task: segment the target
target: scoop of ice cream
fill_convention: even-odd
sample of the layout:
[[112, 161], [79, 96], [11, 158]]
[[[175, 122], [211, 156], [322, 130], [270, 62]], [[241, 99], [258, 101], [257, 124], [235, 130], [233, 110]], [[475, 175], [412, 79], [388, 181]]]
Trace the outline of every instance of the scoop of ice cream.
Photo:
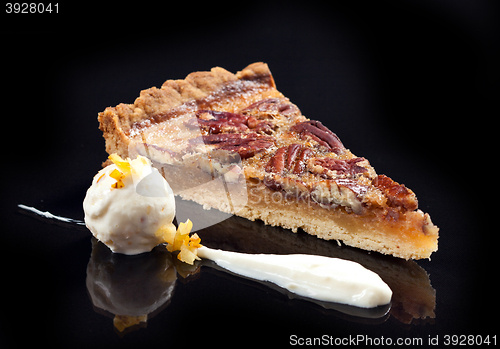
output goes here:
[[175, 215], [175, 200], [172, 190], [167, 182], [156, 169], [152, 167], [150, 162], [147, 158], [140, 156], [133, 160], [124, 160], [114, 154], [109, 157], [114, 163], [98, 172], [86, 194], [83, 204], [86, 225], [95, 237], [106, 245], [114, 252], [130, 255], [151, 251], [158, 244], [164, 242], [162, 235], [156, 232], [176, 228], [172, 223]]

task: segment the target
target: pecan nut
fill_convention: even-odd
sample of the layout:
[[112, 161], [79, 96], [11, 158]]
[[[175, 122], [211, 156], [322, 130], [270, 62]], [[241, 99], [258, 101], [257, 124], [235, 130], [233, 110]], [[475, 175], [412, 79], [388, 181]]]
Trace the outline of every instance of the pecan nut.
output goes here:
[[412, 191], [405, 186], [394, 181], [390, 178], [384, 175], [378, 175], [372, 182], [374, 186], [380, 190], [384, 195], [387, 199], [387, 202], [390, 207], [398, 208], [404, 211], [407, 210], [412, 211], [418, 209], [418, 202], [416, 196], [413, 191]]
[[279, 174], [290, 173], [297, 175], [302, 175], [306, 168], [307, 160], [313, 155], [313, 151], [299, 144], [292, 144], [287, 147], [280, 147], [265, 167], [266, 172], [270, 172]]
[[248, 129], [247, 122], [247, 117], [242, 115], [233, 113], [209, 110], [198, 110], [196, 113], [196, 118], [189, 119], [184, 123], [186, 127], [196, 129], [198, 127], [206, 131], [210, 134], [231, 133], [237, 133], [246, 131]]
[[308, 185], [301, 180], [279, 175], [274, 173], [266, 173], [264, 180], [264, 185], [273, 190], [278, 191], [283, 191], [286, 196], [291, 196], [300, 198], [304, 199], [309, 196], [309, 190]]
[[319, 204], [333, 206], [342, 206], [357, 214], [363, 214], [362, 196], [368, 191], [368, 187], [360, 184], [352, 180], [343, 178], [337, 178], [339, 179], [321, 181], [316, 183], [311, 190], [311, 198]]
[[326, 178], [334, 178], [340, 176], [346, 176], [351, 177], [357, 174], [364, 173], [368, 172], [367, 168], [357, 165], [357, 163], [367, 160], [364, 158], [360, 157], [346, 160], [330, 158], [331, 157], [325, 157], [323, 158], [315, 158], [310, 161], [310, 170], [315, 173], [317, 173]]
[[204, 143], [205, 144], [215, 145], [216, 149], [219, 149], [238, 153], [241, 157], [243, 159], [251, 157], [260, 152], [274, 145], [274, 142], [272, 138], [267, 136], [263, 136], [255, 133], [231, 133], [227, 134], [215, 134], [205, 135], [194, 138], [189, 141], [191, 145]]
[[289, 147], [280, 147], [266, 165], [265, 170], [268, 173], [275, 173], [282, 174], [284, 170], [284, 166], [286, 159], [288, 148]]
[[271, 119], [278, 115], [284, 116], [288, 118], [293, 116], [297, 116], [301, 114], [301, 113], [297, 106], [291, 103], [285, 98], [269, 98], [254, 103], [244, 108], [241, 112], [246, 115], [250, 115], [254, 116], [259, 119], [265, 119], [263, 118]]
[[235, 113], [207, 110], [198, 110], [196, 113], [196, 118], [191, 118], [184, 123], [186, 127], [193, 129], [200, 128], [210, 134], [231, 133], [239, 133], [244, 132], [250, 129], [255, 132], [260, 133], [271, 134], [276, 127], [271, 122], [258, 120], [254, 117]]
[[278, 127], [269, 121], [264, 121], [256, 119], [254, 116], [249, 116], [247, 122], [248, 127], [254, 131], [255, 132], [271, 135], [273, 131]]
[[330, 130], [319, 121], [311, 120], [310, 121], [302, 122], [295, 125], [290, 128], [291, 131], [296, 132], [300, 134], [301, 139], [307, 139], [308, 137], [314, 140], [319, 144], [329, 150], [339, 154], [343, 152], [345, 148], [340, 140], [337, 135]]

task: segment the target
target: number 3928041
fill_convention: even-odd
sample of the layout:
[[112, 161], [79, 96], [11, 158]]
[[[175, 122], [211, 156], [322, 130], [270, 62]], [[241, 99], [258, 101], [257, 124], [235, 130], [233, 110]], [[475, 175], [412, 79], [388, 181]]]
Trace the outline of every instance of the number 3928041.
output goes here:
[[53, 4], [53, 3], [6, 3], [5, 11], [9, 14], [13, 13], [16, 14], [32, 14], [53, 13], [58, 13], [59, 7], [58, 3]]

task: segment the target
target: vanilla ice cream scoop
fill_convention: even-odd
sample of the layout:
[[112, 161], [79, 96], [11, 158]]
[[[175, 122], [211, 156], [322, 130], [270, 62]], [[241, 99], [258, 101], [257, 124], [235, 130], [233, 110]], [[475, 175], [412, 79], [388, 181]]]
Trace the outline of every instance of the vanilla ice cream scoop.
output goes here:
[[96, 174], [83, 202], [86, 225], [95, 237], [106, 245], [114, 252], [130, 255], [151, 251], [156, 245], [164, 242], [161, 234], [157, 234], [160, 228], [176, 228], [172, 223], [175, 215], [175, 201], [173, 192], [168, 183], [147, 158], [140, 156], [133, 160], [123, 160], [118, 155], [114, 154], [109, 157], [114, 162]]

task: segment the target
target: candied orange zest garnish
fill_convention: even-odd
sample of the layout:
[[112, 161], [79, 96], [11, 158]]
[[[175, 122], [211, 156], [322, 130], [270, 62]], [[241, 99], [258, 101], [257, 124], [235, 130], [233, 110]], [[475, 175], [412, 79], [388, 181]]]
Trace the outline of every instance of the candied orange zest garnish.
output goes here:
[[111, 187], [117, 189], [122, 188], [124, 187], [123, 178], [125, 177], [124, 174], [116, 169], [109, 174], [109, 176], [117, 181], [117, 182], [111, 185]]
[[165, 242], [169, 244], [173, 244], [174, 242], [175, 237], [176, 233], [176, 229], [174, 225], [172, 224], [166, 224], [168, 225], [164, 225], [158, 229], [155, 233], [156, 236], [162, 240], [162, 242]]
[[203, 245], [200, 244], [201, 240], [201, 239], [196, 233], [192, 235], [189, 240], [188, 246], [194, 248], [199, 248]]
[[179, 251], [177, 258], [182, 261], [188, 264], [193, 264], [195, 260], [201, 260], [197, 255], [197, 249], [201, 247], [201, 239], [196, 233], [191, 236], [189, 234], [194, 224], [188, 219], [185, 223], [181, 221], [174, 236], [172, 229], [167, 226], [160, 228], [156, 233], [157, 236], [162, 236], [164, 241], [167, 242], [167, 250], [171, 252]]
[[192, 220], [191, 222], [189, 218], [185, 223], [181, 222], [179, 225], [178, 230], [181, 235], [184, 235], [189, 234], [189, 233], [192, 229], [193, 225]]
[[[125, 178], [130, 175], [137, 179], [141, 177], [143, 173], [145, 167], [149, 165], [149, 160], [142, 156], [138, 155], [136, 159], [132, 160], [130, 158], [122, 159], [118, 154], [114, 153], [108, 157], [113, 163], [116, 166], [118, 171], [122, 173], [121, 179]], [[124, 186], [122, 182], [118, 184], [113, 186], [113, 188], [120, 188]]]
[[115, 327], [118, 331], [122, 332], [127, 328], [138, 324], [141, 322], [147, 322], [147, 315], [139, 316], [138, 316], [137, 316], [115, 315], [113, 322], [113, 323]]
[[129, 173], [131, 169], [130, 159], [126, 160], [122, 159], [118, 154], [113, 153], [108, 157], [118, 168], [121, 172], [125, 174], [125, 175]]
[[105, 175], [105, 173], [104, 173], [97, 179], [96, 183], [100, 183], [99, 182]]
[[123, 175], [119, 170], [115, 169], [111, 172], [110, 172], [109, 176], [114, 179], [119, 180]]

